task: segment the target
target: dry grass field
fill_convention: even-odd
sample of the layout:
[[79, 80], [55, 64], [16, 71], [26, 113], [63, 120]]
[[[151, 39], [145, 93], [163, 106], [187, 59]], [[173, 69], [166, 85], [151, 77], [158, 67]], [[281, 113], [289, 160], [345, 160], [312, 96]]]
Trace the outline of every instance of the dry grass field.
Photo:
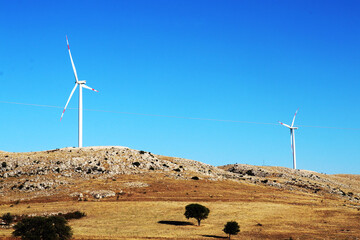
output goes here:
[[[50, 203], [39, 203], [31, 204], [29, 209], [26, 205], [19, 204], [12, 209], [14, 213], [54, 212], [68, 210], [80, 210], [87, 213], [87, 218], [76, 220], [71, 220], [69, 224], [73, 227], [75, 239], [206, 239], [210, 239], [227, 236], [221, 231], [225, 222], [235, 220], [241, 224], [241, 233], [233, 239], [287, 239], [291, 238], [296, 239], [355, 239], [360, 234], [359, 225], [359, 213], [353, 209], [345, 207], [328, 206], [319, 204], [311, 205], [294, 205], [278, 203], [260, 202], [200, 202], [211, 210], [209, 218], [203, 221], [201, 226], [191, 225], [180, 226], [167, 224], [160, 224], [159, 221], [188, 221], [183, 215], [185, 206], [189, 202], [147, 201], [123, 201], [119, 202], [78, 202], [70, 204], [66, 202]], [[11, 232], [2, 230], [1, 235], [8, 236]], [[196, 224], [192, 219], [188, 222]], [[258, 226], [259, 222], [263, 226]]]
[[[232, 236], [233, 239], [360, 239], [360, 204], [346, 196], [337, 195], [298, 188], [290, 189], [273, 187], [264, 184], [235, 179], [221, 179], [213, 180], [192, 172], [180, 174], [192, 176], [196, 174], [201, 180], [194, 180], [187, 178], [178, 178], [161, 171], [143, 171], [136, 174], [119, 174], [107, 179], [97, 175], [84, 178], [77, 175], [72, 176], [70, 184], [60, 185], [53, 189], [43, 190], [49, 194], [41, 195], [41, 191], [3, 191], [4, 195], [0, 197], [0, 215], [8, 212], [12, 214], [43, 215], [61, 212], [80, 211], [85, 212], [87, 216], [81, 219], [68, 221], [74, 232], [73, 238], [77, 240], [156, 239], [221, 239], [227, 237], [222, 230], [226, 222], [233, 220], [239, 223], [241, 231], [237, 236]], [[360, 195], [359, 175], [320, 175], [322, 180], [331, 184], [337, 181], [345, 192], [352, 191], [355, 197]], [[208, 219], [202, 221], [201, 226], [197, 226], [195, 219], [185, 219], [184, 214], [186, 205], [191, 203], [199, 203], [209, 208], [210, 212]], [[75, 192], [83, 192], [104, 189], [122, 194], [99, 199], [89, 197], [86, 201], [78, 201], [77, 197], [69, 196]], [[0, 239], [11, 239], [12, 229], [0, 228]], [[70, 178], [50, 173], [48, 178], [70, 180]], [[267, 177], [272, 181], [285, 182], [283, 178]], [[176, 161], [174, 158], [158, 156], [160, 160]], [[12, 176], [2, 183], [19, 181]], [[26, 176], [27, 180], [38, 176]], [[184, 168], [188, 167], [182, 163]]]

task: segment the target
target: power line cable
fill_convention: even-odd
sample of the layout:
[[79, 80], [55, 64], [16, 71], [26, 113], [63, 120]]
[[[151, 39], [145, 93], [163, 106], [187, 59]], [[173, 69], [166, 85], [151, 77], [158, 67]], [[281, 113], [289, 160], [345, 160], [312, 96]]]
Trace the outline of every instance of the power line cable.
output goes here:
[[[181, 119], [194, 120], [209, 121], [226, 122], [241, 123], [250, 124], [271, 125], [281, 125], [278, 123], [273, 123], [257, 122], [249, 121], [229, 120], [219, 119], [203, 118], [189, 117], [179, 116], [165, 115], [157, 114], [135, 113], [131, 112], [113, 111], [109, 110], [87, 109], [82, 109], [85, 111], [101, 112], [108, 113], [126, 114], [131, 115], [147, 116], [154, 117], [174, 118]], [[57, 108], [61, 109], [64, 108], [60, 106], [46, 105], [27, 103], [12, 102], [4, 101], [0, 101], [0, 103], [31, 106], [42, 107], [53, 108]], [[359, 131], [360, 129], [360, 128], [347, 128], [339, 127], [319, 126], [301, 125], [297, 125], [298, 127], [315, 128], [331, 129], [348, 130], [355, 130]], [[66, 108], [69, 109], [77, 110], [79, 108]]]

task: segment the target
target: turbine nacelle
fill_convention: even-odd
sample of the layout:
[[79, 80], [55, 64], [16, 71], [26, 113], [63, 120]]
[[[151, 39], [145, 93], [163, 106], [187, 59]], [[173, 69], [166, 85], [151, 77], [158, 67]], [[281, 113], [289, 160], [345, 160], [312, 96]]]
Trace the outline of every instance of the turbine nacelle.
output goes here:
[[82, 84], [86, 84], [86, 80], [80, 80], [82, 81], [78, 81], [75, 83]]
[[294, 127], [287, 124], [283, 123], [279, 121], [280, 124], [290, 129], [294, 129], [292, 130], [298, 129], [298, 127]]

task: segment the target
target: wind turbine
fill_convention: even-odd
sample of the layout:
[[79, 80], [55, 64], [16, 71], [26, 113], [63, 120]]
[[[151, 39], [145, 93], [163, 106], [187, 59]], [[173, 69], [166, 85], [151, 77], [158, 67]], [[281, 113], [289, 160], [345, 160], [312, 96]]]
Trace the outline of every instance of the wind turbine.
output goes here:
[[299, 128], [298, 127], [294, 127], [294, 124], [295, 118], [297, 114], [298, 110], [296, 110], [291, 126], [288, 125], [279, 121], [280, 124], [290, 129], [291, 145], [293, 156], [293, 168], [296, 169], [296, 158], [295, 141], [295, 130]]
[[83, 109], [82, 96], [82, 88], [86, 88], [96, 92], [98, 92], [98, 91], [86, 85], [86, 81], [84, 80], [79, 81], [78, 78], [76, 70], [72, 57], [71, 53], [67, 36], [66, 35], [66, 39], [70, 58], [75, 78], [75, 84], [74, 88], [73, 88], [62, 113], [60, 121], [62, 119], [69, 102], [73, 94], [78, 86], [79, 86], [79, 100], [78, 105], [79, 103], [78, 112], [78, 148], [82, 147], [82, 125], [83, 117], [82, 113]]

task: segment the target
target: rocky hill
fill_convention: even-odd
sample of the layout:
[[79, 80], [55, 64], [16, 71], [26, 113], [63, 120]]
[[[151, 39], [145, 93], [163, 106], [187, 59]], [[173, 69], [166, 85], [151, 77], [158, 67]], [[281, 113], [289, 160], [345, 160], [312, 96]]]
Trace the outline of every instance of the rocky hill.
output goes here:
[[[201, 179], [215, 180], [233, 178], [240, 178], [236, 174], [230, 173], [216, 167], [195, 161], [179, 158], [166, 157], [148, 152], [135, 150], [124, 147], [86, 147], [84, 148], [67, 148], [37, 152], [20, 153], [0, 152], [0, 179], [1, 183], [0, 188], [0, 201], [5, 201], [27, 200], [57, 195], [57, 197], [74, 196], [78, 195], [83, 196], [82, 192], [87, 191], [92, 197], [99, 198], [115, 196], [116, 191], [107, 189], [93, 189], [93, 185], [85, 189], [77, 189], [80, 183], [86, 181], [95, 183], [99, 179], [115, 181], [120, 176], [128, 175], [135, 176], [140, 176], [156, 174], [161, 174], [163, 178], [181, 179], [185, 180], [194, 179]], [[121, 193], [126, 188], [146, 186], [146, 183], [132, 182], [125, 182], [116, 190]]]
[[261, 167], [239, 164], [216, 167], [192, 160], [158, 155], [148, 152], [130, 149], [126, 147], [86, 147], [84, 148], [67, 148], [37, 152], [20, 153], [0, 152], [0, 201], [4, 202], [53, 200], [57, 199], [76, 198], [80, 200], [108, 198], [121, 196], [136, 189], [147, 187], [152, 184], [152, 179], [157, 178], [159, 182], [169, 179], [184, 181], [195, 181], [200, 179], [206, 181], [224, 181], [228, 180], [279, 189], [313, 193], [320, 195], [329, 195], [345, 199], [355, 203], [359, 203], [360, 197], [360, 184], [356, 176], [346, 175], [326, 175], [304, 170], [296, 170], [279, 167]]
[[268, 186], [295, 191], [310, 192], [321, 195], [335, 195], [356, 203], [360, 203], [360, 190], [359, 175], [330, 175], [322, 174], [312, 171], [295, 169], [297, 170], [281, 167], [261, 167], [242, 164], [231, 164], [225, 166], [219, 167], [229, 172], [235, 173], [242, 177], [247, 177], [252, 182], [256, 184], [262, 184]]

